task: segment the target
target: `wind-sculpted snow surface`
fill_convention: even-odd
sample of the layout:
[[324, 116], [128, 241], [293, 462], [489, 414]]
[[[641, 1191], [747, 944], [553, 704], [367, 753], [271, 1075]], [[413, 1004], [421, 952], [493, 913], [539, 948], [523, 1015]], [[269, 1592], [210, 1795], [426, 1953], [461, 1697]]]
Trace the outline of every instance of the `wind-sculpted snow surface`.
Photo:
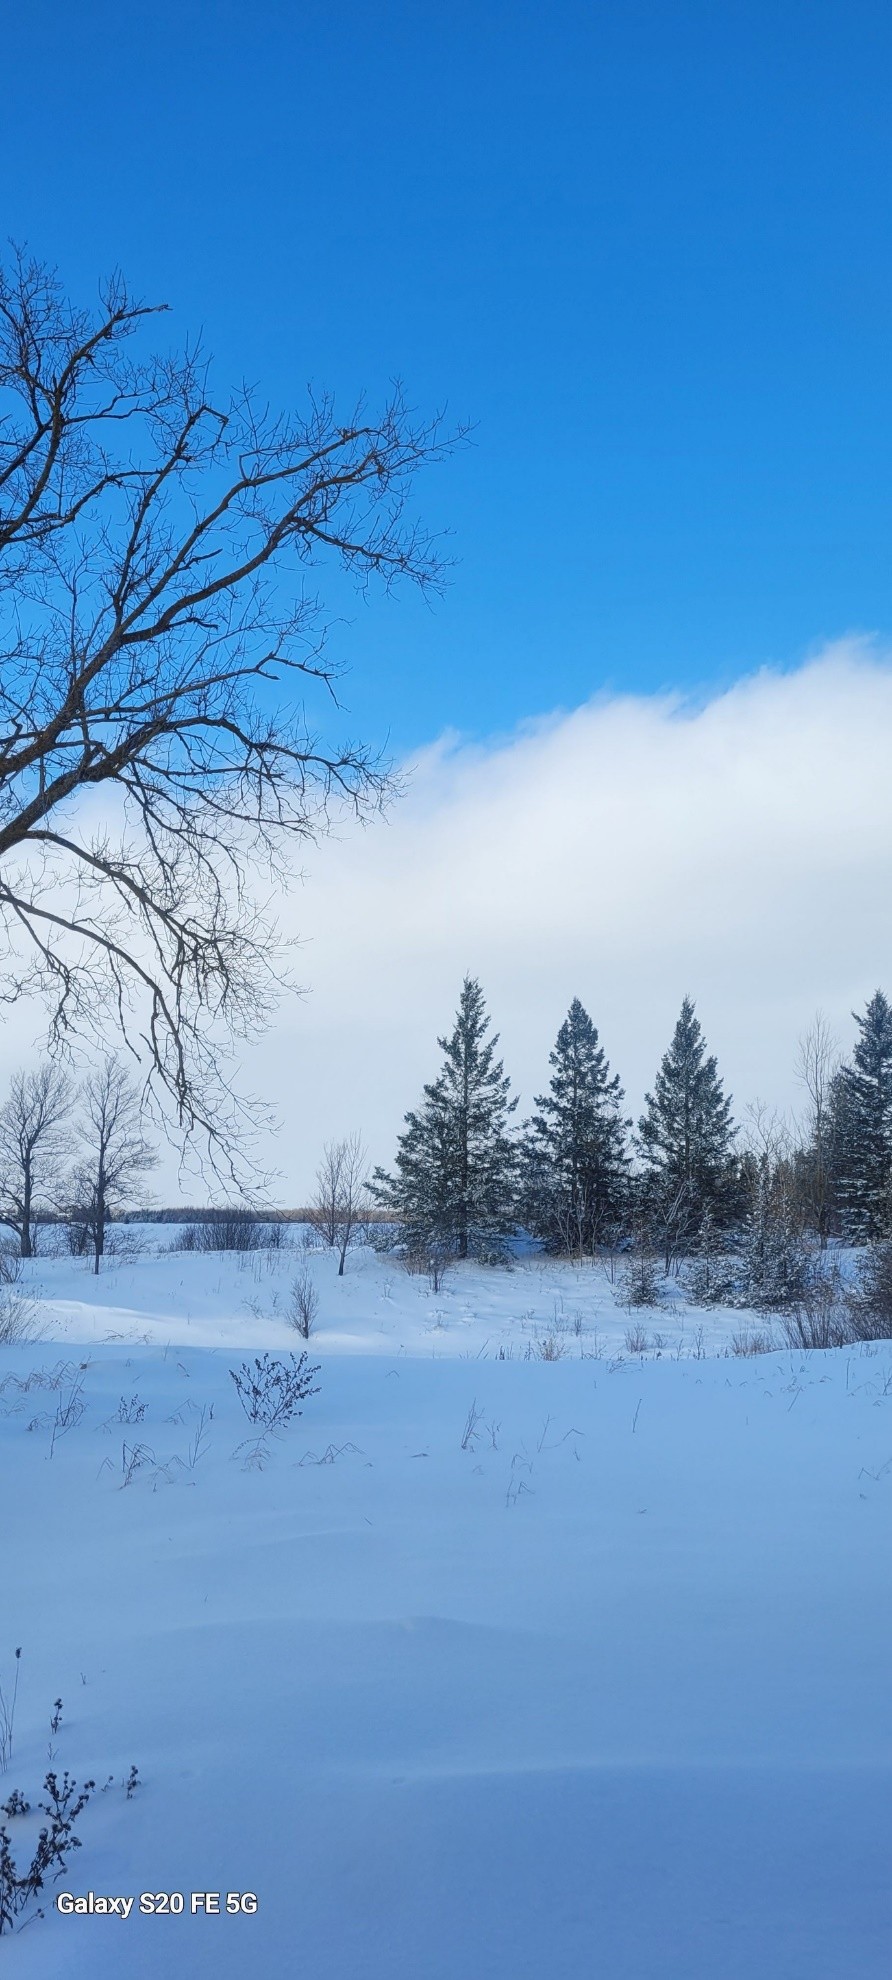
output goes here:
[[[216, 1286], [233, 1268], [204, 1258], [205, 1307], [192, 1281], [193, 1320], [167, 1346], [120, 1342], [28, 1345], [0, 1350], [0, 1485], [5, 1511], [0, 1686], [22, 1646], [13, 1754], [0, 1791], [35, 1798], [48, 1763], [99, 1784], [77, 1827], [83, 1844], [35, 1920], [3, 1942], [10, 1972], [29, 1980], [282, 1973], [350, 1980], [755, 1980], [887, 1980], [892, 1929], [889, 1872], [892, 1435], [892, 1346], [745, 1359], [585, 1353], [550, 1360], [432, 1351], [421, 1332], [407, 1353], [394, 1334], [346, 1351], [362, 1312], [329, 1344], [325, 1323], [310, 1345], [320, 1390], [278, 1438], [254, 1437], [228, 1371], [270, 1336], [244, 1313], [209, 1343]], [[136, 1898], [129, 1915], [58, 1913], [59, 1893]], [[145, 1273], [146, 1306], [172, 1316], [152, 1260], [128, 1266], [130, 1311]], [[141, 1915], [140, 1893], [183, 1893], [182, 1916]], [[74, 1386], [84, 1407], [54, 1439], [52, 1425]], [[190, 1916], [192, 1893], [221, 1892], [220, 1914]], [[225, 1913], [226, 1892], [256, 1894], [257, 1912]], [[7, 1823], [24, 1856], [31, 1816]], [[128, 1800], [122, 1786], [135, 1763], [141, 1784]]]

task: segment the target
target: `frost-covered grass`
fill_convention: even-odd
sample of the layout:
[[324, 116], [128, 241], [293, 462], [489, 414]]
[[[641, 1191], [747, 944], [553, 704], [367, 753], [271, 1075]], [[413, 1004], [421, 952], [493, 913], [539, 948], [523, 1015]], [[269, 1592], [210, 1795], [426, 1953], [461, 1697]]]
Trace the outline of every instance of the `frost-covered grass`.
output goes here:
[[[622, 1980], [885, 1980], [892, 1924], [888, 1864], [892, 1345], [808, 1355], [723, 1353], [746, 1315], [624, 1313], [601, 1273], [532, 1262], [506, 1273], [457, 1272], [439, 1295], [374, 1254], [353, 1254], [340, 1284], [326, 1255], [309, 1255], [320, 1289], [319, 1329], [307, 1345], [322, 1386], [287, 1432], [258, 1449], [228, 1372], [251, 1354], [304, 1349], [281, 1315], [299, 1253], [277, 1259], [149, 1255], [113, 1266], [96, 1282], [70, 1260], [34, 1262], [44, 1344], [0, 1349], [0, 1487], [5, 1511], [0, 1686], [22, 1645], [13, 1760], [0, 1786], [34, 1795], [48, 1764], [102, 1784], [77, 1825], [83, 1842], [58, 1890], [128, 1893], [256, 1891], [256, 1917], [44, 1917], [2, 1943], [10, 1971], [27, 1976], [330, 1974], [339, 1980], [522, 1980], [595, 1974]], [[638, 1322], [669, 1337], [665, 1349], [630, 1354], [624, 1336]], [[83, 1407], [53, 1440], [53, 1421], [76, 1387]], [[555, 1363], [528, 1346], [554, 1336], [568, 1345]], [[135, 1762], [143, 1784], [128, 1801], [122, 1783]]]

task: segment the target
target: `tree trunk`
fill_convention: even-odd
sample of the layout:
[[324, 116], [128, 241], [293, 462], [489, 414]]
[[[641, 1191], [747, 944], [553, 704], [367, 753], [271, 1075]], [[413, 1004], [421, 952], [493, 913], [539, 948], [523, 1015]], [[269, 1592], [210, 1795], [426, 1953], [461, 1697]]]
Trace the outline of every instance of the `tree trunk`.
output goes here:
[[30, 1166], [30, 1154], [28, 1154], [25, 1161], [22, 1203], [22, 1219], [20, 1235], [20, 1255], [24, 1258], [30, 1258], [32, 1254], [31, 1223], [32, 1185]]
[[103, 1192], [101, 1187], [97, 1192], [94, 1227], [94, 1275], [99, 1276], [101, 1258], [104, 1252], [104, 1242], [106, 1215]]

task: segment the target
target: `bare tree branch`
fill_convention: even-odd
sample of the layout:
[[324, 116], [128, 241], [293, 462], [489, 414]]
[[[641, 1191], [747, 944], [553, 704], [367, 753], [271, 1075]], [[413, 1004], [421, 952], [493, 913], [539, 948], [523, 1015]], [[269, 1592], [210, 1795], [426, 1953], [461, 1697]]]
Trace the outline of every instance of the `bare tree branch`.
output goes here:
[[[149, 1067], [149, 1095], [172, 1107], [178, 1126], [231, 1168], [240, 1113], [219, 1065], [226, 1040], [258, 1029], [286, 978], [273, 910], [255, 898], [259, 875], [273, 895], [287, 885], [295, 844], [316, 838], [344, 808], [363, 818], [379, 809], [394, 788], [387, 769], [363, 744], [328, 741], [338, 670], [326, 657], [324, 621], [306, 582], [308, 566], [340, 567], [358, 580], [436, 588], [445, 576], [441, 553], [408, 510], [417, 470], [444, 457], [462, 435], [413, 416], [398, 387], [376, 417], [362, 403], [343, 421], [328, 396], [312, 398], [301, 416], [274, 416], [247, 386], [218, 403], [201, 348], [143, 356], [142, 339], [159, 310], [133, 299], [116, 274], [91, 315], [68, 304], [52, 272], [16, 251], [0, 278], [0, 901], [14, 986], [46, 995], [57, 1041], [109, 1014]], [[305, 698], [323, 692], [322, 724], [310, 722]]]

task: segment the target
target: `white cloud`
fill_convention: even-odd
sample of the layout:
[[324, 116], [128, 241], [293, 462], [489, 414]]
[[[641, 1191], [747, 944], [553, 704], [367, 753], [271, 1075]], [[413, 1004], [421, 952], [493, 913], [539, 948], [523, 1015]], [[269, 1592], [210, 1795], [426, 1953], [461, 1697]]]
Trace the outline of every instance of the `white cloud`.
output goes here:
[[409, 789], [388, 820], [323, 845], [308, 863], [308, 881], [285, 902], [282, 921], [304, 939], [298, 967], [310, 995], [283, 1007], [275, 1033], [250, 1050], [244, 1069], [249, 1086], [274, 1098], [284, 1119], [277, 1149], [284, 1201], [305, 1194], [323, 1139], [359, 1127], [375, 1159], [389, 1161], [402, 1115], [437, 1068], [436, 1034], [449, 1026], [464, 970], [480, 976], [523, 1109], [547, 1077], [547, 1055], [572, 995], [583, 998], [636, 1113], [671, 1031], [684, 991], [694, 995], [709, 1043], [738, 1105], [757, 1095], [787, 1105], [796, 1098], [793, 1067], [797, 1037], [819, 1005], [849, 1041], [850, 1014], [881, 981], [892, 993], [892, 662], [865, 643], [849, 640], [792, 674], [759, 673], [695, 708], [665, 696], [608, 698], [534, 724], [486, 748], [449, 738], [420, 755]]

